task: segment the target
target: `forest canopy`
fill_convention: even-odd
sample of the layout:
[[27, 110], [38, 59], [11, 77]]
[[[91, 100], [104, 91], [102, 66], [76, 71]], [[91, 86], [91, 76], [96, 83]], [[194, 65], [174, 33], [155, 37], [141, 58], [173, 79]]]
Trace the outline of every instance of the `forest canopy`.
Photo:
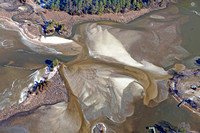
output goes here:
[[[99, 14], [110, 13], [114, 13], [123, 12], [121, 13], [127, 12], [130, 10], [139, 10], [144, 7], [148, 7], [148, 6], [151, 2], [151, 0], [44, 0], [40, 3], [44, 8], [49, 9], [56, 11], [64, 11], [71, 15], [91, 14]], [[161, 0], [160, 0], [161, 2], [163, 1]]]

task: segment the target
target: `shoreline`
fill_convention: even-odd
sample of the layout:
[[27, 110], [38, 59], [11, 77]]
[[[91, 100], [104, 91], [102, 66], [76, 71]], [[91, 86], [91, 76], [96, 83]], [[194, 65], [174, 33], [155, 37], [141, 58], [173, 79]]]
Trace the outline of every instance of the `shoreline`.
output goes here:
[[63, 24], [65, 24], [66, 28], [67, 28], [68, 34], [63, 35], [66, 37], [71, 37], [73, 28], [76, 25], [83, 23], [89, 22], [104, 21], [109, 21], [116, 22], [124, 24], [126, 24], [140, 17], [153, 11], [164, 9], [167, 7], [167, 2], [164, 6], [156, 8], [144, 8], [139, 11], [129, 11], [126, 13], [107, 13], [100, 15], [92, 14], [94, 15], [88, 14], [84, 14], [79, 16], [77, 15], [70, 15], [66, 13], [63, 11], [53, 11], [45, 9], [43, 9], [45, 13], [43, 13], [43, 14], [47, 21], [48, 20], [54, 20]]
[[[48, 11], [48, 13], [44, 15], [45, 19], [50, 20], [48, 19], [53, 19], [52, 16], [55, 17], [60, 16], [57, 18], [55, 18], [56, 21], [63, 20], [67, 23], [64, 24], [68, 24], [68, 31], [70, 28], [70, 32], [72, 30], [73, 26], [84, 22], [91, 21], [107, 20], [112, 21], [123, 23], [127, 23], [134, 20], [139, 17], [152, 11], [158, 10], [166, 8], [166, 6], [164, 6], [164, 7], [152, 9], [151, 8], [147, 9], [143, 9], [140, 11], [130, 11], [124, 14], [120, 13], [114, 14], [105, 14], [100, 16], [98, 15], [91, 15], [77, 16], [73, 16], [66, 14], [68, 13], [52, 11]], [[61, 37], [57, 36], [57, 37], [53, 36], [44, 38], [44, 36], [40, 33], [38, 24], [32, 24], [34, 23], [28, 21], [24, 21], [24, 23], [22, 23], [12, 20], [12, 16], [20, 13], [19, 11], [13, 12], [11, 14], [3, 9], [0, 9], [1, 13], [0, 14], [0, 20], [6, 21], [10, 25], [14, 27], [16, 27], [15, 31], [18, 31], [21, 35], [21, 37], [27, 40], [36, 44], [38, 43], [41, 44], [51, 44], [68, 43], [73, 42], [73, 40], [65, 39]], [[19, 104], [12, 106], [2, 111], [1, 110], [0, 122], [1, 122], [10, 118], [20, 113], [24, 113], [29, 112], [25, 109], [32, 110], [37, 109], [39, 106], [36, 104], [31, 104], [23, 105], [19, 106]], [[63, 97], [55, 97], [51, 100], [56, 100], [50, 103], [56, 103], [57, 99], [56, 98], [60, 99], [61, 102], [65, 99], [69, 100], [68, 99], [68, 98], [63, 91], [59, 92], [62, 93]], [[47, 91], [43, 94], [47, 96], [52, 96], [49, 94], [47, 94]], [[12, 30], [12, 29], [5, 26], [5, 30], [6, 29]], [[42, 107], [42, 105], [46, 105], [46, 100], [44, 103], [40, 104]], [[66, 18], [66, 16], [69, 16], [65, 20], [62, 18]], [[48, 15], [49, 12], [52, 15]], [[38, 96], [40, 97], [42, 95], [38, 95], [37, 98]], [[26, 16], [27, 15], [23, 15], [23, 17]], [[36, 18], [40, 16], [35, 16]], [[36, 15], [35, 13], [32, 15]], [[39, 98], [37, 99], [41, 99], [43, 98]], [[27, 0], [30, 1], [32, 0]], [[60, 41], [58, 40], [61, 39]], [[64, 88], [66, 87], [61, 87]]]
[[[67, 39], [62, 37], [56, 36], [52, 36], [46, 37], [42, 35], [36, 36], [32, 35], [32, 39], [30, 36], [31, 34], [30, 32], [26, 33], [25, 31], [27, 30], [25, 28], [21, 28], [19, 24], [19, 23], [16, 22], [9, 18], [5, 17], [1, 17], [0, 20], [5, 21], [11, 25], [13, 26], [11, 27], [16, 27], [16, 30], [13, 30], [19, 32], [22, 38], [26, 39], [26, 40], [35, 44], [39, 43], [40, 44], [64, 44], [73, 42], [73, 40]], [[2, 28], [8, 30], [12, 30], [14, 29], [6, 28], [8, 27], [4, 27]]]
[[[157, 10], [165, 9], [167, 6], [167, 1], [162, 7], [152, 8], [148, 8], [142, 9], [139, 11], [129, 11], [126, 13], [106, 13], [102, 15], [95, 15], [85, 14], [81, 16], [75, 15], [74, 16], [70, 15], [65, 12], [61, 11], [52, 11], [45, 9], [42, 8], [37, 5], [30, 0], [27, 0], [27, 6], [32, 6], [33, 10], [30, 16], [30, 10], [22, 10], [22, 8], [26, 8], [23, 5], [18, 7], [17, 11], [11, 12], [7, 12], [4, 8], [0, 8], [1, 13], [0, 14], [0, 20], [4, 20], [10, 23], [18, 28], [21, 35], [27, 40], [31, 42], [38, 43], [47, 44], [49, 43], [54, 44], [74, 42], [71, 39], [65, 39], [72, 36], [72, 30], [75, 25], [83, 23], [90, 21], [101, 21], [106, 20], [115, 22], [124, 23], [125, 24], [130, 22], [141, 16], [151, 12]], [[45, 37], [41, 31], [40, 32], [41, 26], [39, 26], [43, 23], [45, 18], [45, 21], [52, 20], [65, 24], [66, 27], [68, 32], [62, 36], [67, 37], [65, 38], [64, 38], [59, 35], [53, 36], [53, 38], [49, 37]], [[20, 22], [14, 21], [12, 18], [15, 14], [16, 18], [23, 22]], [[35, 24], [31, 22], [34, 20], [39, 22], [39, 24]], [[19, 15], [19, 14], [23, 12], [23, 15]], [[31, 21], [27, 20], [29, 19], [33, 20]]]
[[[196, 97], [199, 93], [199, 90], [192, 90], [189, 86], [188, 84], [190, 83], [190, 86], [194, 84], [195, 81], [191, 81], [186, 79], [193, 79], [191, 78], [196, 77], [198, 77], [200, 72], [200, 68], [198, 67], [191, 69], [185, 69], [181, 71], [174, 75], [174, 77], [170, 80], [168, 81], [169, 87], [169, 89], [171, 92], [172, 97], [180, 104], [180, 106], [178, 105], [176, 106], [181, 107], [181, 105], [189, 110], [194, 113], [198, 115], [200, 115], [199, 111], [200, 113], [199, 103]], [[186, 99], [191, 99], [192, 101], [194, 100], [197, 107], [193, 107], [192, 103], [182, 102]], [[183, 81], [186, 82], [183, 86]], [[184, 81], [186, 80], [187, 80], [188, 81]]]
[[7, 107], [2, 110], [0, 110], [0, 124], [1, 124], [16, 116], [29, 114], [30, 113], [34, 111], [43, 106], [52, 105], [62, 102], [68, 102], [69, 100], [69, 96], [68, 89], [67, 89], [61, 76], [59, 71], [60, 70], [56, 71], [54, 76], [47, 80], [50, 82], [46, 90], [44, 90], [37, 95], [35, 95], [33, 94], [28, 97], [21, 103], [17, 103], [9, 107]]

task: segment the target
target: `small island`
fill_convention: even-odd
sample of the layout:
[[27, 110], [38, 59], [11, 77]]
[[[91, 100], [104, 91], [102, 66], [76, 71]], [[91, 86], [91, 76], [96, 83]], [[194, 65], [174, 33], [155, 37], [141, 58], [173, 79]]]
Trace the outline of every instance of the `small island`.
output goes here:
[[[35, 84], [29, 88], [27, 88], [27, 94], [25, 94], [25, 100], [21, 103], [17, 103], [0, 111], [0, 123], [2, 123], [7, 120], [12, 118], [12, 117], [20, 115], [24, 115], [29, 114], [37, 109], [42, 106], [48, 105], [52, 105], [60, 102], [65, 101], [67, 102], [69, 100], [68, 91], [65, 86], [64, 82], [60, 74], [59, 70], [61, 66], [58, 62], [58, 60], [54, 60], [53, 62], [48, 65], [48, 67], [45, 67], [46, 71], [42, 78], [44, 78], [44, 81], [36, 81], [35, 80], [36, 84]], [[43, 87], [43, 84], [44, 82], [46, 83]]]

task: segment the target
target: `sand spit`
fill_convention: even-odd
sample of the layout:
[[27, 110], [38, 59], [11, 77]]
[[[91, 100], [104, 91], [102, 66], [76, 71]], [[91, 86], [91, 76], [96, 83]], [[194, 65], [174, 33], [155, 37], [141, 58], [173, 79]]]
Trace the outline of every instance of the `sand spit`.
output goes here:
[[[34, 36], [34, 35], [29, 36], [29, 33], [32, 34], [29, 32], [25, 32], [24, 29], [25, 28], [20, 28], [18, 23], [7, 18], [3, 17], [4, 18], [0, 18], [0, 27], [1, 27], [6, 30], [16, 31], [20, 33], [21, 37], [21, 39], [25, 45], [29, 47], [33, 51], [41, 53], [41, 52], [45, 53], [49, 53], [60, 54], [71, 56], [79, 54], [81, 52], [82, 48], [79, 44], [72, 40], [57, 36], [50, 36], [46, 37], [42, 35]], [[62, 49], [61, 47], [62, 44]]]
[[30, 95], [25, 101], [20, 104], [14, 104], [13, 106], [6, 108], [1, 111], [0, 112], [0, 122], [2, 122], [11, 118], [14, 116], [21, 115], [25, 115], [30, 113], [40, 107], [46, 105], [50, 105], [58, 103], [64, 101], [68, 101], [68, 93], [63, 80], [62, 81], [60, 74], [59, 76], [59, 72], [58, 72], [49, 80], [50, 82], [50, 84], [45, 91], [42, 92], [37, 95]]
[[[2, 27], [8, 30], [13, 30], [13, 28], [17, 31], [19, 31], [22, 37], [28, 41], [33, 43], [35, 44], [39, 43], [37, 44], [62, 44], [73, 43], [73, 40], [68, 39], [61, 37], [56, 36], [44, 37], [43, 35], [39, 35], [37, 36], [33, 35], [29, 32], [28, 32], [26, 28], [21, 28], [18, 23], [13, 21], [13, 20], [3, 17], [4, 18], [0, 18], [1, 21], [6, 21], [4, 22], [8, 24], [8, 26], [6, 26]], [[9, 27], [10, 26], [12, 27]]]
[[[13, 26], [11, 27], [16, 27], [14, 28], [19, 29], [19, 31], [22, 36], [23, 37], [27, 40], [34, 43], [45, 44], [62, 44], [71, 43], [74, 41], [72, 40], [61, 37], [55, 36], [46, 37], [42, 35], [40, 35], [37, 37], [33, 35], [32, 36], [31, 38], [29, 34], [28, 36], [26, 33], [27, 32], [26, 29], [20, 28], [18, 24], [15, 22], [9, 19], [0, 18], [2, 20], [6, 21], [7, 24], [8, 22], [8, 24]], [[10, 29], [8, 28], [4, 27], [6, 28], [4, 29]], [[30, 34], [32, 33], [27, 33]]]

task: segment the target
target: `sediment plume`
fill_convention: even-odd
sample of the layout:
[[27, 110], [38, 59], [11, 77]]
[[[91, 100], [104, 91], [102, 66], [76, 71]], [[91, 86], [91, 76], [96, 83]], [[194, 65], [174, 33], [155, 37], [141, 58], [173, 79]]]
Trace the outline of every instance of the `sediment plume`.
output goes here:
[[[144, 105], [155, 105], [161, 101], [167, 98], [168, 90], [166, 86], [166, 82], [161, 82], [163, 78], [150, 78], [150, 75], [144, 71], [139, 69], [130, 67], [125, 69], [114, 65], [99, 64], [98, 62], [94, 62], [91, 60], [86, 60], [86, 61], [78, 63], [72, 65], [66, 64], [63, 70], [65, 78], [66, 78], [73, 93], [80, 101], [83, 112], [86, 119], [89, 123], [94, 120], [100, 117], [105, 116], [109, 119], [115, 122], [120, 123], [126, 120], [126, 117], [131, 116], [134, 112], [134, 104], [132, 103], [137, 103], [137, 99], [138, 100], [144, 99]], [[159, 83], [159, 85], [156, 84]]]

